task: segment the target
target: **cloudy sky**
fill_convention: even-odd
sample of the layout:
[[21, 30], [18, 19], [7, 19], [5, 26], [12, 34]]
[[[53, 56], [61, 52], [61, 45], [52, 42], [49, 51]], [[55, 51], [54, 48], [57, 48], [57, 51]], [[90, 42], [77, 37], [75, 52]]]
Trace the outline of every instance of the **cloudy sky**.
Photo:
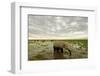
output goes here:
[[36, 15], [38, 16], [34, 15], [29, 15], [28, 18], [28, 25], [29, 35], [29, 39], [40, 38], [59, 38], [74, 39], [87, 38], [88, 34], [88, 19], [87, 17], [71, 16], [45, 16], [41, 15], [41, 16]]

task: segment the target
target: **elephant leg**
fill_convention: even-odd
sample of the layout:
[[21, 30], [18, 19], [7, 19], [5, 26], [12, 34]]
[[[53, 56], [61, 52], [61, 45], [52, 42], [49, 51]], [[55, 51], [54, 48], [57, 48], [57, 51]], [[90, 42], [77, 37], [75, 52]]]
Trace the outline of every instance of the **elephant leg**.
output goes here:
[[54, 53], [56, 53], [58, 49], [56, 48], [58, 47], [54, 47]]
[[58, 56], [59, 52], [59, 48], [57, 47], [53, 47], [54, 49], [54, 59], [58, 59], [59, 57]]
[[63, 48], [59, 48], [59, 57], [60, 59], [64, 59], [63, 50]]
[[63, 53], [63, 48], [58, 47], [54, 47], [54, 58], [56, 59], [60, 59], [64, 58]]
[[63, 48], [61, 48], [61, 53], [63, 53]]

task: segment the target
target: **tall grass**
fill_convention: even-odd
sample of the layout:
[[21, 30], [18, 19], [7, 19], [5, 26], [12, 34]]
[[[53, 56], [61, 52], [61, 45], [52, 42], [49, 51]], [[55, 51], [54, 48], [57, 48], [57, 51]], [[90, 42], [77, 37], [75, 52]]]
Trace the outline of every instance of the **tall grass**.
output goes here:
[[64, 58], [67, 59], [72, 59], [83, 58], [87, 58], [88, 56], [88, 40], [28, 40], [28, 60], [46, 60], [50, 59], [48, 60], [54, 59], [53, 52], [54, 51], [53, 48], [53, 43], [56, 41], [62, 41], [66, 44], [68, 45], [69, 49], [71, 49], [72, 54], [70, 57], [68, 54], [68, 50], [66, 49], [64, 49]]

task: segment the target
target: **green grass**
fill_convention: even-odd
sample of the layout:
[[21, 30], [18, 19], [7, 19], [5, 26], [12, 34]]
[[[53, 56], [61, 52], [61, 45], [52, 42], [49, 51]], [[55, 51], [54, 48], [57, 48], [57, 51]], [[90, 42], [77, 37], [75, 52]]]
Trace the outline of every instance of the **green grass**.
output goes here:
[[88, 56], [88, 40], [84, 39], [85, 40], [28, 40], [28, 60], [49, 60], [54, 59], [53, 52], [53, 43], [56, 41], [63, 41], [67, 46], [68, 44], [69, 49], [71, 49], [72, 54], [70, 57], [68, 54], [68, 50], [66, 49], [64, 49], [64, 53], [63, 54], [66, 60], [67, 59], [74, 59], [87, 58]]

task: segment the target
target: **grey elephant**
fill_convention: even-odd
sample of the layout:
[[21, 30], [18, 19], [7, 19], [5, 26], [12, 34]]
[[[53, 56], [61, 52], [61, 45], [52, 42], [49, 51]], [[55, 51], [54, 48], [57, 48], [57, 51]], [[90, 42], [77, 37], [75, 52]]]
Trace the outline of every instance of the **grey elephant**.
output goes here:
[[68, 47], [68, 45], [63, 41], [55, 41], [53, 44], [54, 54], [54, 58], [57, 59], [63, 59], [64, 57], [63, 52], [64, 54], [64, 49], [63, 51], [64, 48], [68, 50], [69, 54], [70, 57], [71, 55], [71, 51]]

